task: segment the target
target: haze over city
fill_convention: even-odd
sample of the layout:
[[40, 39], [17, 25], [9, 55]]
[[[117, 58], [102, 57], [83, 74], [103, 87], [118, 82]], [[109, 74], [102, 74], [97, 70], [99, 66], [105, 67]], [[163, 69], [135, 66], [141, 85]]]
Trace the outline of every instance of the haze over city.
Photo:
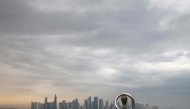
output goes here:
[[190, 12], [190, 1], [188, 0], [108, 0], [37, 0], [0, 0], [0, 107], [6, 106], [31, 107], [31, 101], [44, 102], [44, 98], [47, 97], [53, 101], [55, 93], [58, 96], [56, 101], [60, 102], [63, 100], [71, 101], [77, 97], [80, 104], [83, 104], [85, 99], [90, 96], [97, 96], [111, 102], [119, 93], [130, 93], [134, 98], [136, 102], [145, 104], [156, 105], [163, 108], [167, 107], [177, 109], [189, 109], [190, 93]]

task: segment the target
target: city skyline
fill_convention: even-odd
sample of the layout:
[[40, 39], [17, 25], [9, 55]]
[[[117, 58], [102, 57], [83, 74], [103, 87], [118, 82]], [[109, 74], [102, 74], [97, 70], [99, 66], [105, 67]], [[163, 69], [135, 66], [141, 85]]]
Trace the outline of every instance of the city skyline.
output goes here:
[[[93, 95], [92, 102], [95, 96], [104, 98], [104, 106], [106, 100], [111, 100], [106, 103], [111, 104], [112, 100], [119, 94], [124, 93], [129, 93], [135, 98], [136, 102], [144, 104], [148, 103], [152, 106], [155, 104], [161, 107], [167, 107], [177, 109], [190, 109], [189, 103], [190, 99], [190, 43], [190, 0], [0, 0], [0, 106], [7, 106], [30, 107], [32, 101], [44, 102], [44, 97], [48, 96], [48, 99], [53, 101], [55, 92], [58, 97], [57, 101], [65, 100], [70, 101], [77, 97], [79, 103], [83, 103], [86, 98]], [[99, 103], [96, 97], [96, 103], [88, 105], [94, 105], [98, 108], [97, 103]]]
[[[31, 108], [29, 109], [115, 109], [114, 102], [114, 100], [110, 100], [112, 101], [109, 105], [109, 101], [107, 100], [105, 100], [105, 103], [103, 99], [104, 98], [98, 99], [98, 96], [94, 96], [94, 99], [91, 103], [91, 96], [90, 96], [86, 99], [85, 99], [83, 103], [79, 103], [78, 100], [78, 98], [73, 99], [72, 101], [62, 100], [62, 101], [57, 103], [57, 97], [55, 93], [54, 101], [52, 102], [48, 102], [47, 100], [47, 96], [45, 99], [44, 103], [39, 102], [35, 102], [31, 101]], [[160, 109], [157, 105], [149, 106], [147, 102], [146, 105], [138, 103], [135, 103], [134, 109]], [[130, 100], [129, 98], [125, 106], [128, 108], [126, 109], [130, 109], [132, 104], [130, 102], [129, 104]], [[123, 105], [121, 101], [117, 100], [117, 107], [118, 105], [119, 109], [123, 109], [122, 108]], [[59, 107], [56, 107], [57, 105]], [[56, 103], [56, 106], [55, 105]]]
[[[61, 102], [57, 102], [57, 95], [55, 94], [53, 102], [48, 102], [48, 98], [46, 95], [44, 102], [35, 101], [31, 101], [31, 103], [30, 107], [25, 107], [25, 108], [17, 106], [0, 106], [0, 109], [96, 109], [94, 105], [94, 101], [99, 96], [94, 96], [94, 100], [93, 101], [91, 100], [91, 96], [84, 100], [84, 103], [80, 103], [78, 102], [78, 98], [76, 98], [69, 102], [66, 101], [68, 100], [61, 100]], [[105, 100], [104, 102], [103, 98], [99, 99], [98, 100], [98, 109], [115, 109], [114, 102], [114, 100]], [[135, 106], [134, 109], [176, 109], [174, 108], [166, 108], [160, 107], [156, 105], [151, 106], [150, 107], [148, 103], [145, 103], [145, 105], [137, 102], [135, 102]], [[118, 107], [121, 109], [122, 109], [122, 103], [120, 99], [118, 99], [117, 102]], [[128, 101], [126, 105], [127, 109], [130, 109], [131, 103], [129, 103], [130, 99], [128, 99]], [[75, 101], [78, 105], [75, 104], [74, 107], [72, 106]], [[109, 106], [109, 101], [112, 101], [110, 105]], [[90, 104], [92, 103], [93, 105]], [[61, 106], [64, 105], [63, 107]], [[66, 108], [65, 106], [66, 104]], [[56, 104], [58, 105], [55, 105]], [[76, 108], [77, 107], [79, 108]], [[87, 107], [89, 108], [86, 108]]]

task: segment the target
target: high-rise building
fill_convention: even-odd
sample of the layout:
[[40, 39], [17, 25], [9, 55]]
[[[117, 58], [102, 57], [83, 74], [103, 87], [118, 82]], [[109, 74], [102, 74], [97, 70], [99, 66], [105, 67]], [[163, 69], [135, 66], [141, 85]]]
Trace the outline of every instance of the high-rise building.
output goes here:
[[137, 103], [136, 103], [134, 107], [134, 109], [145, 109], [145, 106], [143, 104]]
[[109, 109], [109, 103], [107, 99], [106, 102], [105, 109]]
[[45, 99], [44, 103], [36, 102], [31, 102], [31, 109], [57, 109], [57, 97], [56, 94], [53, 102], [47, 102], [47, 96]]
[[47, 109], [47, 96], [45, 99], [44, 105], [44, 109]]
[[38, 109], [39, 103], [40, 102], [31, 102], [31, 109]]
[[151, 107], [147, 104], [149, 103], [146, 103], [145, 108], [146, 109], [151, 109]]
[[152, 109], [159, 109], [158, 106], [154, 105], [153, 107], [152, 105]]
[[110, 109], [115, 109], [114, 104], [112, 102], [110, 105]]
[[84, 100], [84, 105], [85, 109], [89, 109], [88, 107], [89, 103], [88, 105], [88, 100]]
[[42, 104], [39, 102], [31, 102], [31, 109], [43, 109], [43, 104]]
[[57, 98], [56, 94], [55, 94], [53, 106], [53, 109], [57, 109]]
[[147, 102], [146, 105], [140, 104], [141, 103], [136, 103], [134, 107], [134, 109], [159, 109], [159, 107], [155, 105], [153, 106], [149, 106]]
[[68, 108], [66, 100], [63, 100], [63, 101], [59, 103], [59, 109], [68, 109]]
[[94, 101], [92, 101], [91, 105], [91, 109], [94, 109]]
[[100, 99], [99, 102], [99, 109], [104, 109], [104, 104], [103, 99]]
[[111, 108], [115, 109], [115, 100], [113, 100], [113, 107]]
[[74, 109], [79, 109], [79, 106], [78, 99], [75, 99], [74, 102]]
[[98, 109], [98, 97], [96, 95], [94, 98], [94, 108], [92, 109]]
[[72, 109], [76, 108], [75, 107], [75, 101], [73, 99], [72, 104]]
[[72, 107], [72, 102], [68, 102], [68, 108], [71, 109]]
[[92, 105], [91, 104], [91, 97], [92, 96], [88, 97], [88, 109], [91, 109]]

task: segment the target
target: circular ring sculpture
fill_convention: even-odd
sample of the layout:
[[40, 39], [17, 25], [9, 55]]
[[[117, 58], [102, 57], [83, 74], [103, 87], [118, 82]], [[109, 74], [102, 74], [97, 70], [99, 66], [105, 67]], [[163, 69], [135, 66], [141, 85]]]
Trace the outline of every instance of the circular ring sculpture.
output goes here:
[[123, 104], [123, 109], [127, 109], [126, 106], [127, 98], [128, 96], [131, 100], [131, 105], [132, 105], [130, 109], [134, 109], [135, 102], [134, 98], [129, 94], [127, 93], [123, 93], [119, 95], [115, 98], [114, 103], [116, 109], [120, 109], [119, 108], [117, 105], [117, 101], [120, 96], [121, 98], [121, 100]]

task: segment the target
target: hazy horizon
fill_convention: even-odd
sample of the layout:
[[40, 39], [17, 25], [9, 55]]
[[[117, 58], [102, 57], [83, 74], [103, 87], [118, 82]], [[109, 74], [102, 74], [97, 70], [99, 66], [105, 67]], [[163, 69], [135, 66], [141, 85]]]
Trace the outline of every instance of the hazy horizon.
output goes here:
[[121, 0], [95, 0], [93, 1], [85, 0], [0, 0], [0, 94], [0, 105], [23, 105], [30, 106], [31, 101], [36, 101], [43, 102], [46, 95], [50, 102], [56, 93], [59, 101], [65, 100], [70, 101], [77, 97], [81, 104], [87, 96], [98, 96], [106, 100], [111, 100], [121, 93], [129, 93], [135, 98], [136, 102], [145, 104], [156, 105], [160, 107], [171, 107], [175, 109], [189, 109], [190, 93], [190, 36], [190, 0]]
[[[15, 105], [8, 104], [6, 105], [0, 105], [0, 108], [6, 107], [7, 108], [13, 107], [14, 108], [30, 108], [31, 104], [31, 102], [36, 102], [44, 103], [45, 98], [44, 96], [44, 100], [40, 100], [36, 101], [30, 100], [32, 101], [29, 103], [24, 104], [26, 105], [17, 105], [19, 104]], [[76, 97], [70, 100], [63, 99], [59, 99], [58, 97], [57, 104], [58, 105], [60, 105], [58, 104], [64, 100], [66, 100], [67, 104], [68, 102], [72, 102], [74, 99], [78, 99], [79, 101], [79, 103], [82, 107], [84, 104], [84, 100], [88, 98], [90, 96], [86, 97], [85, 99], [81, 100], [81, 99]], [[111, 100], [107, 100], [103, 98], [96, 96], [97, 97], [99, 98], [97, 99], [103, 99], [104, 104], [106, 101], [109, 101], [109, 105], [114, 102], [112, 101], [116, 99], [114, 98]], [[47, 102], [53, 102], [55, 96], [53, 97], [48, 98], [46, 95], [47, 99]], [[147, 105], [152, 106], [156, 105], [156, 106], [158, 105], [154, 104], [150, 105], [149, 103], [142, 104], [144, 103], [139, 103], [144, 105], [149, 104]], [[118, 103], [119, 101], [122, 107], [122, 103], [120, 99], [120, 98], [117, 100]], [[91, 101], [93, 101], [95, 96], [91, 96]], [[128, 97], [128, 101], [130, 105], [131, 103], [131, 101]], [[135, 104], [138, 103], [140, 102], [136, 102], [135, 100]], [[164, 107], [159, 107], [159, 109], [160, 109]], [[169, 107], [165, 107], [163, 108], [168, 108]]]

